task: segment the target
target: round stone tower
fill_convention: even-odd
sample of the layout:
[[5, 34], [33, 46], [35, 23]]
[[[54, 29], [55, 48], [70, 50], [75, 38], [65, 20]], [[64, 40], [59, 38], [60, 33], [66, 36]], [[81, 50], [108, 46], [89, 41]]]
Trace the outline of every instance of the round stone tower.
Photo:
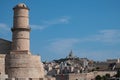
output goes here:
[[13, 8], [14, 12], [13, 29], [12, 27], [11, 31], [12, 29], [12, 35], [13, 33], [12, 38], [12, 42], [13, 40], [12, 45], [12, 51], [30, 51], [29, 47], [30, 48], [29, 40], [30, 42], [29, 36], [30, 32], [29, 21], [29, 8], [23, 3], [21, 3], [17, 5]]
[[7, 73], [9, 78], [44, 78], [44, 72], [43, 65], [41, 61], [40, 56], [34, 55], [33, 56], [30, 52], [29, 46], [30, 48], [29, 40], [30, 42], [30, 35], [29, 37], [30, 32], [29, 21], [29, 15], [28, 17], [29, 8], [23, 3], [21, 3], [17, 5], [13, 8], [14, 12], [14, 16], [13, 27], [11, 30], [12, 30], [12, 49], [9, 54], [6, 55], [6, 73]]

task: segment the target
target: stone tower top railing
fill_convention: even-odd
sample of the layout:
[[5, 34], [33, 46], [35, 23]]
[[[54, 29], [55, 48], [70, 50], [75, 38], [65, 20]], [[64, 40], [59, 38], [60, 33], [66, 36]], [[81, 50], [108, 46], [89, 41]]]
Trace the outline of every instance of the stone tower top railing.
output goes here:
[[17, 8], [18, 9], [19, 8], [30, 9], [23, 3], [21, 3], [17, 5], [12, 9], [16, 9]]

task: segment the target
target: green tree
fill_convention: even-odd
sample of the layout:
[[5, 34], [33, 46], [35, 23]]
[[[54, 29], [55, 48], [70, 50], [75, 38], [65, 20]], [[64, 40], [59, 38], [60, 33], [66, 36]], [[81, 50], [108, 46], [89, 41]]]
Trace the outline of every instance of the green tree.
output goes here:
[[105, 74], [106, 78], [110, 78], [110, 74], [106, 74], [106, 76]]
[[117, 71], [116, 77], [120, 77], [120, 69], [118, 70]]
[[95, 80], [101, 80], [103, 78], [99, 75], [98, 74], [95, 78]]
[[101, 79], [102, 80], [107, 80], [106, 76], [102, 76]]

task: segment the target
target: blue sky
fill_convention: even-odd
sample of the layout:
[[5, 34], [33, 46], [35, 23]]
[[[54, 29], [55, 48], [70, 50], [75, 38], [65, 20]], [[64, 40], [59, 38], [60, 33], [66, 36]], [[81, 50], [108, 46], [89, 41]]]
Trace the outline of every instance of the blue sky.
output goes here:
[[21, 3], [25, 3], [30, 9], [30, 25], [32, 30], [31, 31], [31, 52], [34, 54], [39, 54], [42, 58], [43, 61], [47, 60], [48, 61], [55, 59], [60, 59], [58, 58], [66, 57], [72, 49], [75, 55], [82, 58], [86, 57], [90, 59], [103, 61], [104, 60], [111, 58], [120, 58], [120, 0], [0, 0], [0, 38], [3, 38], [11, 41], [11, 34], [12, 36], [10, 29], [12, 27], [13, 23], [13, 11], [12, 9], [16, 4]]

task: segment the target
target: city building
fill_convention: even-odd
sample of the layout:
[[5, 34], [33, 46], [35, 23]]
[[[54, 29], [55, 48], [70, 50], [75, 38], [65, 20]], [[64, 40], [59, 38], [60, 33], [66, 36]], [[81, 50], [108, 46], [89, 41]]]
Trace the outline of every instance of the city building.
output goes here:
[[94, 80], [97, 75], [98, 77], [98, 75], [102, 77], [103, 76], [107, 75], [107, 74], [111, 76], [111, 77], [115, 75], [116, 75], [117, 71], [118, 70], [120, 69], [120, 65], [119, 63], [115, 64], [115, 68], [113, 64], [115, 63], [108, 63], [107, 61], [103, 62], [98, 62], [91, 60], [90, 60], [86, 58], [80, 58], [76, 56], [74, 56], [73, 51], [70, 51], [70, 52], [67, 57], [56, 60], [49, 62], [44, 62], [44, 67], [46, 71], [46, 74], [50, 76], [54, 76], [56, 79], [57, 80]]

